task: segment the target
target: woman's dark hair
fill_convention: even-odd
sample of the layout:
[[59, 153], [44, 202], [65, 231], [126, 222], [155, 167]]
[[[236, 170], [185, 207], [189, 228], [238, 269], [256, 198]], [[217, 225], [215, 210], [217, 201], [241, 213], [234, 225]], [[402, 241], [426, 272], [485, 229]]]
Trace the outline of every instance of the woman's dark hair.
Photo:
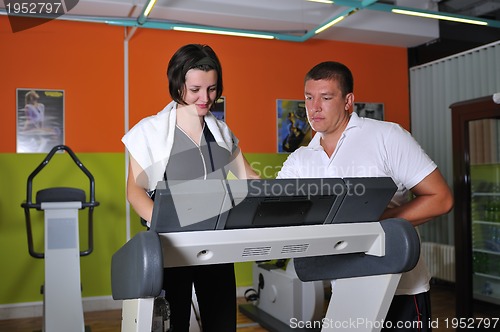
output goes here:
[[173, 100], [180, 104], [186, 104], [183, 97], [184, 93], [186, 78], [186, 74], [189, 70], [194, 68], [206, 71], [215, 70], [217, 74], [216, 100], [221, 97], [223, 89], [222, 70], [220, 62], [217, 56], [211, 47], [207, 45], [195, 44], [189, 44], [179, 48], [169, 61], [167, 71], [167, 75], [169, 83], [169, 91]]
[[354, 83], [353, 76], [351, 72], [348, 67], [341, 63], [332, 61], [328, 61], [320, 63], [315, 66], [306, 74], [304, 82], [311, 80], [334, 80], [338, 81], [341, 91], [344, 97], [349, 93], [353, 92]]

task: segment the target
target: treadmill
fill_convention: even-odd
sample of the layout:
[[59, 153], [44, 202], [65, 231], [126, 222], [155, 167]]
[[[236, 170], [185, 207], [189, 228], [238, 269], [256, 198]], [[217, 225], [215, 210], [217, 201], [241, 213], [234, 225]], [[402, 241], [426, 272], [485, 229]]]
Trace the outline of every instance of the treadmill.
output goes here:
[[[156, 189], [151, 228], [137, 234], [113, 255], [111, 270], [113, 299], [123, 300], [122, 332], [150, 331], [154, 297], [160, 294], [163, 281], [163, 267], [169, 267], [255, 261], [293, 258], [294, 269], [301, 281], [335, 280], [326, 315], [317, 322], [289, 322], [287, 328], [311, 330], [325, 331], [354, 329], [358, 331], [380, 331], [402, 273], [411, 270], [417, 263], [420, 253], [420, 243], [417, 233], [410, 223], [402, 219], [378, 220], [397, 188], [391, 178], [317, 178], [313, 179], [220, 180], [160, 181]], [[267, 321], [257, 317], [259, 323], [269, 329], [275, 328], [278, 332], [283, 326], [274, 327]]]

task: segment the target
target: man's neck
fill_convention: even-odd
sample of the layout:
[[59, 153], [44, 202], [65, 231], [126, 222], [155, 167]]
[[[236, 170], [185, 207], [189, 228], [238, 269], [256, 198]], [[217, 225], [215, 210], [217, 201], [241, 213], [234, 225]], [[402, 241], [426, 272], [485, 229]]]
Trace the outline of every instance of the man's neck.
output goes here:
[[326, 153], [327, 153], [328, 157], [331, 157], [335, 150], [339, 141], [347, 126], [349, 122], [350, 117], [347, 117], [343, 123], [333, 131], [329, 132], [321, 133], [320, 145], [321, 145]]

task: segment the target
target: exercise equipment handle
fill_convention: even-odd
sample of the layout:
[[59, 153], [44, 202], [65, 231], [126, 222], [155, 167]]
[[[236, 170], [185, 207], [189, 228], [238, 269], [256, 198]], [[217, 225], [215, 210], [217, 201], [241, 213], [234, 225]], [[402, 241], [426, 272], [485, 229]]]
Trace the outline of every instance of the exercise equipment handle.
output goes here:
[[33, 208], [40, 210], [41, 208], [41, 203], [32, 201], [33, 180], [38, 173], [47, 165], [55, 154], [59, 151], [66, 151], [79, 168], [89, 179], [89, 192], [90, 196], [88, 202], [82, 202], [82, 208], [89, 208], [88, 227], [89, 234], [88, 239], [88, 247], [85, 251], [80, 251], [80, 256], [85, 256], [90, 254], [93, 250], [93, 211], [94, 207], [98, 206], [99, 202], [95, 201], [95, 184], [94, 177], [78, 158], [74, 152], [67, 145], [58, 145], [53, 147], [44, 159], [38, 166], [29, 176], [27, 180], [27, 188], [26, 201], [21, 204], [24, 209], [26, 222], [28, 242], [28, 249], [31, 256], [35, 258], [44, 258], [44, 253], [35, 251], [34, 248], [31, 224], [30, 209]]

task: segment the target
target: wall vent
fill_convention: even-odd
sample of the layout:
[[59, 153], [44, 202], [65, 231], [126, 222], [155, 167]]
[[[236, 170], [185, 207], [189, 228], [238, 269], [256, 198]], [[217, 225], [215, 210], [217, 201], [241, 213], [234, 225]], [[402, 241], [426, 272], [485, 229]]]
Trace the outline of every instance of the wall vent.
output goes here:
[[307, 244], [299, 244], [291, 245], [287, 245], [283, 247], [281, 252], [282, 254], [295, 253], [302, 252], [306, 252], [309, 246], [309, 244], [305, 243]]
[[245, 257], [258, 256], [262, 256], [269, 255], [271, 248], [270, 246], [267, 246], [263, 247], [248, 247], [243, 250], [242, 256]]

